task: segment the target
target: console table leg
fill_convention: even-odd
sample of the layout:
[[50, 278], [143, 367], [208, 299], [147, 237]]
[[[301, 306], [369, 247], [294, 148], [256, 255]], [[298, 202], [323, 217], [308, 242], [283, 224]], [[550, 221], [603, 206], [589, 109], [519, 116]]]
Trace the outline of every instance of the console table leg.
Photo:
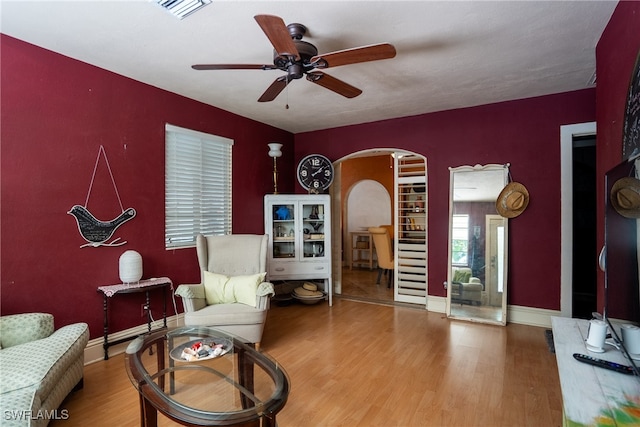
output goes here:
[[166, 301], [167, 297], [166, 292], [166, 287], [167, 286], [163, 287], [163, 322], [164, 328], [167, 328], [167, 324], [166, 307]]
[[107, 297], [108, 296], [104, 295], [103, 300], [103, 311], [104, 315], [103, 322], [103, 344], [104, 356], [104, 360], [108, 360], [109, 356], [108, 355], [108, 306]]
[[145, 303], [146, 309], [148, 332], [150, 335], [151, 331], [151, 322], [150, 303], [150, 297], [148, 289], [145, 293], [146, 295], [146, 305]]

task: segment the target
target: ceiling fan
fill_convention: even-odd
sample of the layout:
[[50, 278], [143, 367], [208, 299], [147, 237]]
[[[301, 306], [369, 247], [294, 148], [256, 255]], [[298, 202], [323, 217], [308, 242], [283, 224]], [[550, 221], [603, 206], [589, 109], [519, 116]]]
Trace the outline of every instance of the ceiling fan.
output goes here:
[[307, 80], [348, 98], [352, 98], [362, 94], [361, 90], [347, 83], [318, 70], [331, 67], [386, 59], [395, 57], [396, 51], [393, 45], [386, 43], [364, 46], [337, 51], [319, 55], [316, 47], [310, 43], [301, 40], [306, 32], [306, 27], [301, 24], [293, 23], [286, 26], [281, 17], [270, 15], [255, 15], [255, 19], [270, 41], [274, 48], [274, 57], [273, 64], [196, 64], [191, 67], [196, 70], [229, 70], [233, 69], [242, 70], [282, 70], [288, 74], [279, 77], [271, 84], [258, 100], [258, 102], [266, 102], [274, 100], [287, 85], [291, 81], [306, 75]]

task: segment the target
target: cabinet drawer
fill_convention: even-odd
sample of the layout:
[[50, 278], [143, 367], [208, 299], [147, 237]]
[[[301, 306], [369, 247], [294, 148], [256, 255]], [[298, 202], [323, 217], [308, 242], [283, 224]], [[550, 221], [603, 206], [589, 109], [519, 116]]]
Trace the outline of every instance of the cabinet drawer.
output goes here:
[[330, 266], [329, 262], [271, 262], [269, 266], [269, 274], [271, 277], [276, 276], [307, 275], [307, 276], [316, 275], [328, 276], [330, 273]]

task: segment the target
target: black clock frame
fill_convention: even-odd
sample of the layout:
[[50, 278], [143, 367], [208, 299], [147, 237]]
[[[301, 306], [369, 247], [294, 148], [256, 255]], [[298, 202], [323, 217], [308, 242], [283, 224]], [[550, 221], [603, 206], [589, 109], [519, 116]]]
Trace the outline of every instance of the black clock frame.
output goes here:
[[[334, 170], [332, 162], [325, 156], [320, 154], [311, 154], [304, 157], [299, 163], [297, 169], [297, 175], [298, 181], [302, 187], [310, 191], [318, 192], [327, 190], [332, 183], [334, 178]], [[323, 171], [318, 177], [315, 175]], [[317, 186], [313, 184], [317, 182]]]

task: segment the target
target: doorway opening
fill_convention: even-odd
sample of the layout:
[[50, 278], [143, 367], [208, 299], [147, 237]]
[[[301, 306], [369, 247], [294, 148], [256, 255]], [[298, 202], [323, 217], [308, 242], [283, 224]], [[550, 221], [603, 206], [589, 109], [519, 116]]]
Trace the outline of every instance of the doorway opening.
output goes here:
[[596, 176], [596, 144], [595, 135], [573, 136], [573, 158], [572, 162], [573, 176], [573, 258], [572, 317], [576, 318], [591, 319], [593, 311], [597, 311], [597, 298], [596, 294], [597, 282], [596, 260], [597, 256], [596, 215], [597, 202], [596, 191], [597, 185]]
[[[330, 191], [332, 200], [332, 216], [337, 220], [332, 222], [333, 270], [334, 293], [340, 296], [385, 303], [404, 302], [426, 305], [427, 297], [426, 226], [427, 222], [426, 159], [421, 155], [393, 148], [365, 150], [348, 155], [334, 162], [336, 175]], [[387, 277], [381, 278], [379, 285], [375, 248], [371, 236], [366, 236], [369, 227], [388, 226], [393, 244], [395, 265], [392, 286], [387, 288]], [[407, 217], [407, 203], [411, 203], [411, 223]], [[423, 236], [419, 244], [414, 236], [419, 234]], [[368, 199], [366, 194], [378, 194]], [[353, 264], [354, 258], [360, 262]]]
[[[574, 263], [577, 269], [581, 267], [593, 276], [594, 281], [597, 277], [597, 251], [590, 259], [588, 255], [578, 255], [583, 257], [576, 260], [574, 253], [574, 188], [573, 184], [574, 176], [574, 166], [573, 162], [574, 152], [574, 140], [578, 141], [584, 138], [596, 138], [596, 122], [591, 122], [560, 126], [561, 188], [561, 240], [560, 315], [564, 317], [574, 317], [573, 307], [574, 297], [573, 289], [575, 284], [574, 275]], [[596, 227], [595, 223], [589, 233], [595, 234]], [[596, 188], [595, 184], [591, 188], [591, 192], [595, 193]]]

